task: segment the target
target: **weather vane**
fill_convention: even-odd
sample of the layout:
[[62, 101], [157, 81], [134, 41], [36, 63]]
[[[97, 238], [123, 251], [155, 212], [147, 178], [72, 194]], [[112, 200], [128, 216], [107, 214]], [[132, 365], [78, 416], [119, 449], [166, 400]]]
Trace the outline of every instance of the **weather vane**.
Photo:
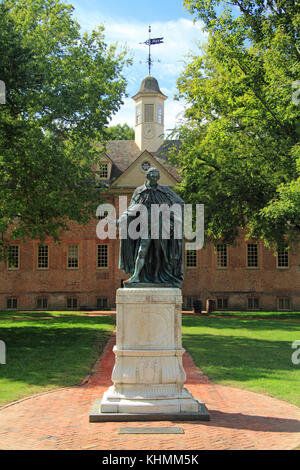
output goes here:
[[[149, 53], [147, 61], [149, 69], [149, 75], [151, 75], [151, 67], [154, 61], [151, 56], [151, 46], [157, 44], [162, 44], [164, 38], [151, 38], [151, 27], [149, 24], [149, 39], [144, 42], [140, 43], [141, 44], [145, 44], [149, 46]], [[159, 63], [159, 60], [158, 61]]]

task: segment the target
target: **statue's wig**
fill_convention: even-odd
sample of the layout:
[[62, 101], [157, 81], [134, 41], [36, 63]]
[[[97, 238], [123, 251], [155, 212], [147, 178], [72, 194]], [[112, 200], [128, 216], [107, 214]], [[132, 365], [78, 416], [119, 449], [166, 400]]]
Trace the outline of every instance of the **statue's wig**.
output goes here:
[[146, 175], [147, 177], [148, 175], [151, 171], [157, 171], [159, 175], [160, 175], [160, 174], [159, 170], [155, 167], [151, 167], [147, 170]]

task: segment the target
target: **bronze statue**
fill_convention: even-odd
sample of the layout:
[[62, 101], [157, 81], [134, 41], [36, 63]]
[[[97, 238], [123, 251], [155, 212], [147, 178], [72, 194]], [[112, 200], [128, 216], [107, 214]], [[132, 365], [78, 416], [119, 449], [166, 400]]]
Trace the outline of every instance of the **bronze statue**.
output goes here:
[[[137, 239], [133, 239], [129, 236], [125, 238], [120, 238], [120, 245], [119, 268], [132, 276], [128, 280], [124, 282], [124, 287], [137, 287], [142, 284], [153, 284], [162, 287], [181, 287], [183, 279], [183, 225], [182, 221], [183, 217], [183, 207], [184, 201], [174, 192], [168, 187], [157, 184], [160, 178], [160, 174], [157, 168], [151, 168], [147, 171], [145, 184], [139, 187], [135, 190], [127, 210], [124, 212], [116, 223], [120, 226], [126, 217], [126, 227], [137, 218], [137, 213], [136, 209], [140, 204], [147, 209], [148, 224], [145, 237], [145, 232]], [[167, 208], [169, 219], [169, 237], [164, 239], [164, 220], [161, 213], [158, 221], [158, 235], [156, 239], [151, 238], [152, 233], [150, 228], [154, 218], [151, 209], [152, 205], [155, 205]], [[177, 213], [170, 207], [175, 205], [177, 208]], [[178, 217], [178, 207], [180, 213]]]

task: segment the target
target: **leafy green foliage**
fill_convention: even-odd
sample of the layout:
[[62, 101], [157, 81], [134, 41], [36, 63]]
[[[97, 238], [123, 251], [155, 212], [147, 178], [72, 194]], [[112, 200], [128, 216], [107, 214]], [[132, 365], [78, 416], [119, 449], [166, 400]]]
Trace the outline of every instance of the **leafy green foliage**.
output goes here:
[[125, 123], [124, 125], [117, 124], [116, 126], [111, 126], [107, 128], [107, 132], [106, 132], [108, 140], [134, 140], [135, 135], [134, 130], [134, 129], [129, 126], [129, 125]]
[[117, 52], [115, 47], [109, 47], [105, 44], [102, 26], [90, 33], [81, 33], [79, 24], [72, 17], [73, 8], [60, 0], [4, 0], [0, 6], [0, 40], [2, 52], [0, 59], [0, 78], [6, 84], [6, 105], [0, 105], [0, 231], [3, 245], [7, 237], [23, 239], [27, 237], [40, 238], [47, 236], [58, 238], [61, 230], [67, 228], [69, 219], [84, 224], [90, 217], [99, 203], [100, 191], [95, 189], [98, 183], [95, 174], [91, 174], [91, 163], [99, 161], [99, 154], [92, 142], [105, 139], [105, 130], [110, 118], [121, 106], [126, 84], [121, 72], [126, 62], [126, 51]]
[[296, 239], [300, 231], [299, 140], [299, 125], [300, 105], [292, 99], [294, 83], [300, 78], [299, 29], [300, 16], [299, 9], [293, 1], [234, 0], [230, 2], [206, 0], [185, 0], [185, 6], [204, 22], [209, 35], [208, 44], [201, 50], [201, 55], [192, 57], [178, 81], [179, 96], [187, 101], [186, 121], [177, 131], [183, 143], [180, 153], [173, 158], [182, 169], [182, 180], [180, 191], [186, 202], [205, 204], [206, 240], [217, 240], [222, 237], [228, 242], [233, 242], [240, 227], [246, 228], [251, 236], [264, 238], [267, 243], [281, 244], [287, 236], [291, 240]]

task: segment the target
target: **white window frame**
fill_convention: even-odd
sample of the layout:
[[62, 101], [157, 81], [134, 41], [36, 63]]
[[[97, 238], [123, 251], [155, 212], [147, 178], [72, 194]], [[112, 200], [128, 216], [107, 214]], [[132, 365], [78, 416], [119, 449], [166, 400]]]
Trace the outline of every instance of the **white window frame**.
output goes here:
[[[276, 255], [276, 263], [277, 269], [281, 270], [288, 269], [289, 269], [290, 265], [290, 257], [289, 250], [285, 249], [278, 249]], [[279, 266], [279, 257], [284, 255], [282, 254], [285, 253], [286, 253], [287, 257], [287, 266]], [[281, 255], [280, 253], [281, 251]]]
[[101, 162], [99, 165], [98, 175], [99, 179], [107, 180], [109, 176], [109, 166], [108, 162]]
[[158, 124], [163, 124], [163, 107], [162, 105], [158, 105], [157, 108], [157, 120]]
[[[291, 311], [292, 309], [292, 305], [291, 298], [287, 296], [277, 297], [277, 310], [280, 311]], [[285, 305], [284, 308], [280, 308], [280, 301], [284, 301], [288, 300], [289, 306], [288, 308], [285, 308]]]
[[142, 119], [140, 118], [142, 118], [141, 113], [141, 106], [140, 104], [136, 106], [136, 125], [142, 124], [141, 123]]
[[[107, 297], [103, 297], [99, 296], [96, 298], [97, 310], [98, 308], [100, 309], [105, 308], [109, 308], [109, 298]], [[108, 305], [104, 306], [103, 305], [98, 307], [98, 302], [103, 304], [103, 300], [106, 300], [106, 304]]]
[[[247, 300], [247, 310], [252, 311], [256, 311], [260, 310], [261, 306], [260, 308], [260, 298], [258, 297], [248, 297]], [[254, 300], [258, 300], [258, 306], [256, 307], [254, 307]], [[252, 307], [249, 306], [249, 301], [252, 300]]]
[[144, 122], [147, 123], [154, 122], [154, 104], [149, 103], [145, 103], [144, 106]]
[[[259, 267], [259, 248], [258, 243], [247, 243], [246, 246], [247, 265], [247, 268], [250, 269], [258, 269]], [[251, 246], [256, 246], [257, 253], [256, 258], [257, 256], [257, 265], [253, 266], [252, 264], [250, 267], [249, 262], [249, 255], [250, 257], [249, 251], [249, 247]]]
[[20, 246], [18, 245], [9, 245], [8, 249], [9, 251], [13, 249], [18, 249], [16, 250], [17, 256], [17, 266], [11, 266], [10, 263], [10, 253], [8, 254], [7, 265], [7, 269], [10, 270], [19, 270], [20, 268]]
[[[185, 267], [188, 269], [196, 269], [198, 266], [198, 250], [185, 250]], [[188, 265], [188, 253], [191, 254], [193, 252], [194, 255], [195, 253], [195, 265]]]
[[[219, 297], [219, 295], [216, 299], [216, 310], [229, 310], [229, 298], [225, 296], [226, 297]], [[227, 303], [227, 307], [224, 307], [224, 301], [228, 302]], [[220, 300], [222, 305], [219, 308], [218, 303]]]
[[[77, 296], [68, 296], [66, 299], [66, 305], [67, 309], [72, 310], [79, 309], [79, 300]], [[71, 300], [72, 306], [68, 306], [68, 301]], [[74, 304], [74, 300], [75, 300], [77, 305], [74, 308], [73, 302]]]
[[[37, 297], [36, 300], [36, 309], [42, 309], [40, 310], [48, 309], [49, 307], [48, 297]], [[45, 307], [43, 304], [46, 299], [46, 301], [47, 305]], [[42, 305], [40, 306], [38, 306], [38, 302], [41, 301]]]
[[[216, 246], [215, 252], [216, 254], [216, 265], [217, 269], [227, 269], [228, 267], [228, 245], [224, 243], [218, 243]], [[227, 265], [222, 266], [222, 264], [218, 262], [222, 260], [223, 253], [217, 249], [220, 247], [225, 248], [226, 264]]]
[[[97, 269], [108, 269], [109, 267], [109, 245], [107, 244], [97, 244], [96, 263]], [[107, 264], [104, 266], [99, 266], [99, 259], [100, 261], [99, 254], [100, 248], [98, 247], [106, 247], [106, 251], [107, 251], [106, 255], [107, 259]]]
[[[18, 310], [19, 304], [19, 302], [18, 297], [7, 297], [6, 300], [6, 309], [11, 310]], [[13, 304], [13, 301], [16, 301], [16, 307], [13, 306], [9, 307], [8, 308], [8, 303], [9, 299]]]
[[[37, 248], [37, 269], [40, 270], [48, 270], [50, 265], [50, 254], [49, 245], [38, 245]], [[47, 248], [47, 267], [45, 266], [39, 266], [40, 253], [40, 249], [44, 249]], [[45, 256], [44, 254], [43, 256]]]
[[[79, 244], [70, 244], [68, 245], [67, 246], [67, 269], [70, 270], [78, 270], [79, 268]], [[77, 266], [71, 266], [70, 267], [69, 262], [71, 259], [75, 260], [76, 258], [76, 257], [74, 257], [70, 256], [70, 249], [75, 247], [77, 248], [77, 262]]]

